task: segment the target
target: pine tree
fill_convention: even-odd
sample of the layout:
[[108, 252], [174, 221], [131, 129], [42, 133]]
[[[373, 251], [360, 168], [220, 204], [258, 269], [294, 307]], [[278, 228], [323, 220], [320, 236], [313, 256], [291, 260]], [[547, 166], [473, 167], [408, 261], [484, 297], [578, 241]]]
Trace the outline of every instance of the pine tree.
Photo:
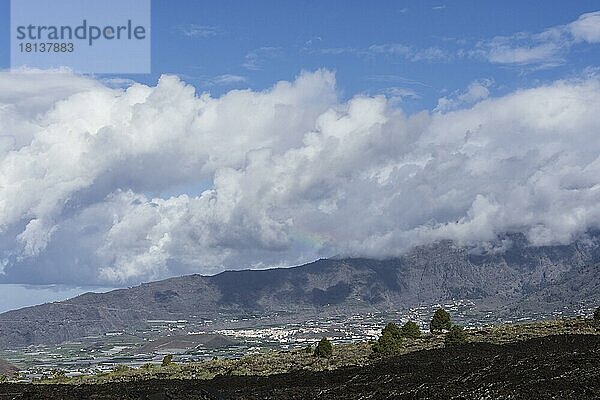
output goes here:
[[162, 361], [162, 366], [167, 366], [171, 364], [173, 359], [173, 355], [169, 354], [168, 354], [166, 355], [165, 355]]
[[445, 346], [453, 346], [462, 344], [467, 342], [466, 335], [462, 327], [457, 325], [453, 325], [448, 332], [445, 337]]
[[319, 357], [328, 358], [332, 356], [333, 351], [333, 347], [331, 343], [328, 339], [324, 337], [319, 342], [315, 349], [314, 354], [314, 355]]
[[451, 326], [452, 326], [450, 316], [444, 309], [440, 308], [435, 312], [433, 317], [430, 323], [430, 333], [440, 333], [444, 330], [450, 330]]
[[409, 321], [403, 325], [401, 329], [401, 335], [406, 338], [408, 338], [415, 339], [420, 337], [421, 333], [420, 329], [416, 323], [412, 321]]
[[387, 355], [397, 354], [402, 350], [403, 340], [402, 331], [398, 325], [392, 322], [390, 322], [382, 329], [382, 333], [377, 342], [373, 345], [372, 350], [376, 353]]

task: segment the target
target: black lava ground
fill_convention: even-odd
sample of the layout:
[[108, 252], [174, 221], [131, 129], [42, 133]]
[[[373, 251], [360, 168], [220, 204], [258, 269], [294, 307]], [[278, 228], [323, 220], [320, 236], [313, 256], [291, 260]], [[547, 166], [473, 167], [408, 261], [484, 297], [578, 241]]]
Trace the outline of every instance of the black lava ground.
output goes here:
[[143, 399], [155, 400], [170, 399], [193, 399], [197, 400], [240, 399], [417, 399], [600, 399], [600, 335], [561, 335], [540, 338], [504, 345], [473, 343], [451, 348], [422, 351], [375, 362], [365, 367], [352, 367], [326, 372], [300, 371], [265, 377], [218, 377], [210, 381], [188, 380], [156, 380], [98, 385], [30, 385], [8, 384], [0, 385], [0, 400], [11, 399], [109, 399], [120, 400]]

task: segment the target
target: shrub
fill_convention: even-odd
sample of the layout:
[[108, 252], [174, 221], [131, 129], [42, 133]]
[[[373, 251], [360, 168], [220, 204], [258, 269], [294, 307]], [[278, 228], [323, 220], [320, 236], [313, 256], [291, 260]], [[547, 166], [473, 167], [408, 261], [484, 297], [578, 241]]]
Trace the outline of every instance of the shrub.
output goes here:
[[324, 337], [319, 342], [314, 351], [314, 355], [319, 357], [328, 358], [332, 356], [333, 351], [333, 347], [331, 343], [328, 339]]
[[440, 308], [435, 312], [433, 317], [430, 323], [430, 333], [439, 333], [445, 330], [450, 330], [451, 326], [452, 326], [450, 316], [444, 309]]
[[596, 324], [600, 325], [600, 307], [598, 307], [595, 311], [593, 317], [593, 318], [596, 323]]
[[312, 346], [309, 344], [304, 350], [305, 353], [310, 354], [313, 352]]
[[8, 378], [4, 375], [0, 374], [0, 383], [3, 383], [8, 381]]
[[403, 338], [402, 331], [397, 324], [393, 323], [388, 323], [383, 329], [380, 337], [377, 342], [373, 345], [372, 350], [377, 353], [388, 355], [398, 354], [402, 350]]
[[131, 370], [131, 368], [126, 365], [122, 364], [120, 364], [114, 367], [113, 372], [119, 373], [123, 373]]
[[54, 369], [53, 371], [52, 369], [52, 377], [53, 379], [64, 378], [66, 374], [67, 373], [63, 370], [58, 369]]
[[173, 361], [173, 356], [172, 354], [168, 354], [166, 355], [165, 355], [162, 361], [162, 365], [163, 367], [171, 365]]
[[415, 339], [420, 337], [421, 333], [420, 329], [416, 323], [412, 321], [409, 321], [403, 325], [401, 329], [401, 335], [406, 338], [408, 338]]
[[453, 346], [462, 344], [467, 342], [466, 335], [462, 327], [457, 325], [453, 325], [448, 332], [445, 337], [445, 346]]

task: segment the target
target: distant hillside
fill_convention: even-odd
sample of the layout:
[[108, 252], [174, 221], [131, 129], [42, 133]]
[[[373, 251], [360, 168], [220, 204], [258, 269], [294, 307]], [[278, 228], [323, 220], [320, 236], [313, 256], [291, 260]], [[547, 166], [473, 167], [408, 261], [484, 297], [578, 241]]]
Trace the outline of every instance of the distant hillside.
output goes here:
[[539, 287], [532, 291], [526, 292], [522, 298], [520, 297], [512, 302], [514, 303], [508, 306], [508, 310], [514, 310], [524, 314], [538, 310], [543, 306], [550, 309], [560, 309], [564, 307], [574, 308], [578, 305], [585, 305], [600, 306], [600, 263], [576, 265], [567, 273], [557, 279], [552, 284]]
[[4, 375], [5, 376], [10, 377], [14, 374], [13, 373], [18, 371], [18, 368], [7, 361], [2, 359], [0, 359], [0, 375]]
[[356, 311], [401, 309], [420, 304], [430, 304], [452, 299], [485, 300], [488, 305], [502, 306], [511, 305], [513, 313], [539, 309], [551, 305], [583, 303], [594, 306], [600, 299], [598, 266], [600, 262], [600, 248], [598, 235], [569, 245], [529, 247], [521, 235], [511, 235], [512, 246], [500, 252], [477, 254], [447, 241], [413, 249], [404, 256], [389, 260], [355, 259], [323, 259], [299, 267], [264, 270], [229, 271], [213, 276], [190, 275], [146, 284], [103, 294], [89, 293], [67, 301], [36, 306], [0, 314], [0, 348], [41, 343], [56, 343], [88, 335], [142, 326], [147, 319], [180, 319], [213, 318], [225, 314], [236, 315], [277, 311], [313, 313], [325, 306], [330, 312], [349, 313]]

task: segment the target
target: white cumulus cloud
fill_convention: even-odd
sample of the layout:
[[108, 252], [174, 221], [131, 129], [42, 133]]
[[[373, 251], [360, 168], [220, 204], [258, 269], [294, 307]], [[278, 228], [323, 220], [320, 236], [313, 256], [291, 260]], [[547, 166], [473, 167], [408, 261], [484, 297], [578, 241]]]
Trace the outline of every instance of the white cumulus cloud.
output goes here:
[[465, 92], [457, 95], [452, 106], [407, 115], [385, 96], [358, 96], [342, 102], [336, 92], [334, 74], [324, 70], [301, 74], [294, 82], [279, 82], [266, 91], [233, 90], [218, 98], [195, 94], [195, 89], [173, 76], [163, 76], [155, 87], [137, 84], [118, 89], [64, 71], [0, 73], [0, 138], [0, 184], [0, 250], [5, 282], [35, 275], [40, 282], [132, 282], [191, 272], [214, 273], [224, 269], [288, 265], [335, 254], [385, 257], [397, 255], [413, 245], [446, 238], [474, 244], [508, 231], [524, 231], [534, 243], [566, 242], [600, 223], [600, 149], [597, 116], [600, 112], [600, 82], [595, 75], [517, 91], [499, 98], [490, 97], [487, 81], [474, 82]]

